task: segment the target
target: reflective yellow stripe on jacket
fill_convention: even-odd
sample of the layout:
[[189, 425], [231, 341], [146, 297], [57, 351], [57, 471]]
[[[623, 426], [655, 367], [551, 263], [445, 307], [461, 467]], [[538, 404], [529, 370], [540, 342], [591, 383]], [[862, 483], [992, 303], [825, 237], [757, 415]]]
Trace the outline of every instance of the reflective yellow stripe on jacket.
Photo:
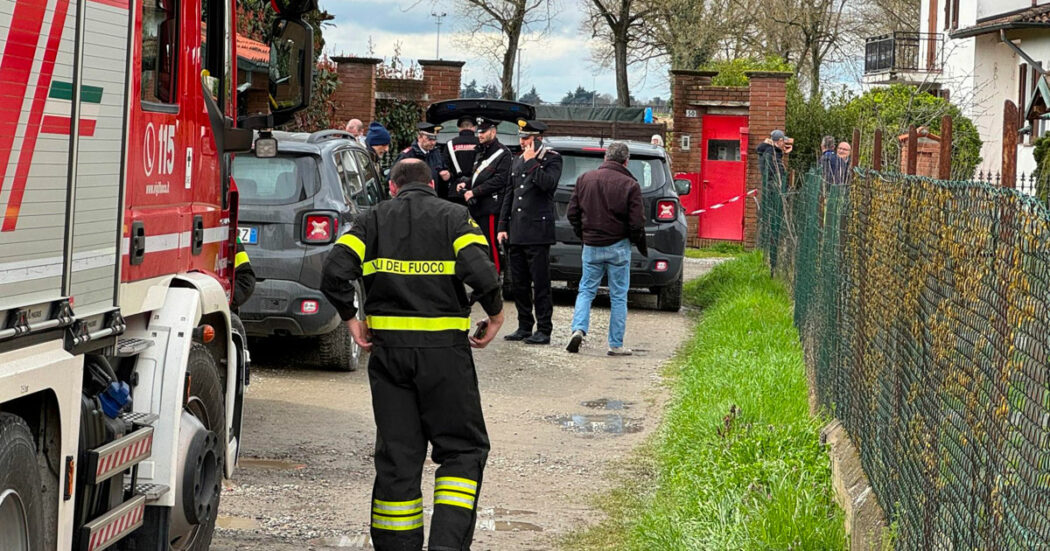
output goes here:
[[379, 272], [403, 275], [455, 275], [455, 261], [403, 260], [383, 258], [377, 258], [364, 264], [362, 273], [366, 276]]
[[250, 261], [247, 253], [242, 251], [235, 254], [235, 269], [240, 267], [241, 265], [250, 263]]
[[350, 248], [358, 256], [359, 260], [363, 262], [364, 260], [366, 249], [365, 243], [359, 238], [351, 234], [345, 234], [338, 239], [336, 243]]
[[468, 234], [463, 235], [456, 239], [453, 244], [454, 254], [458, 256], [459, 253], [463, 248], [472, 244], [478, 244], [488, 248], [488, 243], [485, 237], [481, 235], [468, 233]]
[[436, 317], [432, 318], [400, 316], [367, 316], [368, 328], [375, 330], [408, 331], [440, 331], [453, 330], [468, 331], [470, 327], [470, 317]]

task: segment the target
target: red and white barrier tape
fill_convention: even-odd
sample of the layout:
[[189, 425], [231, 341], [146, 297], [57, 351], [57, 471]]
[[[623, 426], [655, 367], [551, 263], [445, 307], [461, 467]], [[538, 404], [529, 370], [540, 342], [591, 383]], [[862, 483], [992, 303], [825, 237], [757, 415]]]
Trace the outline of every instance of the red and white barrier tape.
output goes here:
[[759, 189], [752, 189], [745, 194], [737, 196], [718, 204], [712, 205], [704, 209], [699, 209], [690, 213], [692, 215], [700, 214], [708, 211], [715, 210], [750, 196], [756, 195]]

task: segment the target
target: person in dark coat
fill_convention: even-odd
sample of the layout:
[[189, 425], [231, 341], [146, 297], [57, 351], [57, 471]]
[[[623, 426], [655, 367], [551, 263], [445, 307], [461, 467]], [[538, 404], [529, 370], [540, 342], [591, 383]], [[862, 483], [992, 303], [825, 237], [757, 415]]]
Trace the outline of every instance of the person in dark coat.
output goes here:
[[782, 192], [786, 192], [788, 187], [788, 177], [786, 167], [783, 156], [790, 153], [793, 148], [793, 140], [786, 137], [784, 132], [780, 130], [774, 130], [769, 137], [756, 147], [762, 173], [768, 178], [770, 182], [778, 184]]
[[382, 157], [386, 154], [389, 149], [391, 141], [390, 135], [386, 128], [379, 122], [372, 122], [369, 126], [365, 139], [365, 143], [368, 149], [372, 161], [378, 166]]
[[447, 199], [452, 175], [446, 166], [440, 150], [437, 147], [437, 133], [441, 130], [441, 126], [426, 122], [417, 123], [417, 139], [407, 148], [401, 151], [395, 162], [408, 158], [415, 158], [423, 161], [431, 168], [436, 191], [439, 197]]
[[[529, 344], [549, 344], [552, 331], [552, 313], [549, 249], [555, 242], [555, 223], [556, 215], [553, 198], [561, 176], [563, 161], [560, 155], [543, 144], [541, 136], [548, 126], [540, 121], [519, 121], [519, 140], [523, 153], [514, 160], [511, 170], [510, 186], [502, 206], [498, 229], [498, 239], [508, 244], [508, 256], [513, 294], [517, 308], [518, 329], [504, 339], [514, 341], [523, 341]], [[535, 322], [536, 332], [531, 331]], [[535, 319], [532, 313], [535, 305]]]
[[[457, 183], [471, 178], [475, 162], [475, 151], [480, 141], [475, 133], [476, 123], [474, 117], [464, 116], [459, 119], [457, 125], [459, 132], [457, 136], [449, 140], [441, 149], [445, 165], [450, 171], [452, 175], [450, 182]], [[447, 198], [454, 202], [463, 203], [462, 193], [455, 193], [450, 190]]]
[[472, 216], [489, 240], [490, 248], [489, 254], [496, 267], [498, 272], [502, 273], [497, 241], [498, 220], [508, 185], [513, 156], [509, 149], [498, 141], [497, 136], [498, 121], [479, 117], [478, 132], [479, 143], [475, 153], [475, 160], [469, 177], [462, 178], [457, 185], [457, 191], [467, 205]]
[[591, 305], [603, 277], [607, 277], [611, 304], [608, 338], [608, 356], [628, 356], [633, 352], [622, 345], [626, 328], [628, 291], [630, 286], [630, 264], [632, 253], [632, 243], [636, 243], [641, 253], [647, 257], [645, 237], [645, 218], [641, 189], [636, 179], [628, 169], [629, 149], [625, 143], [615, 142], [608, 146], [603, 163], [599, 168], [585, 173], [578, 178], [568, 206], [567, 217], [577, 236], [583, 240], [582, 263], [582, 274], [572, 322], [572, 334], [567, 350], [571, 353], [577, 353], [589, 329]]

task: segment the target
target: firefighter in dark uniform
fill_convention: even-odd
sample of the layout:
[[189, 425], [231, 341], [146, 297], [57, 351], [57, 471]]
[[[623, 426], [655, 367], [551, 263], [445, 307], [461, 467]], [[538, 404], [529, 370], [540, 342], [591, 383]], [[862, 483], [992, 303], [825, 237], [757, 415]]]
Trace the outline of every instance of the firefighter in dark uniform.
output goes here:
[[253, 292], [256, 281], [256, 277], [250, 263], [250, 259], [243, 245], [238, 237], [236, 241], [236, 252], [234, 260], [234, 283], [231, 304], [231, 309], [236, 310], [247, 301]]
[[[452, 175], [450, 182], [457, 183], [471, 178], [475, 161], [475, 150], [479, 142], [475, 132], [475, 118], [467, 116], [463, 116], [457, 122], [459, 134], [451, 139], [441, 148], [445, 166], [449, 169]], [[463, 204], [464, 200], [461, 193], [455, 193], [450, 190], [447, 197], [451, 201]]]
[[431, 168], [433, 179], [436, 185], [436, 190], [439, 197], [448, 198], [450, 184], [452, 183], [452, 175], [445, 164], [441, 151], [437, 147], [437, 134], [442, 127], [425, 121], [417, 124], [417, 139], [407, 148], [401, 151], [395, 162], [408, 158], [415, 158], [423, 161]]
[[[497, 273], [486, 255], [487, 243], [465, 207], [437, 198], [428, 166], [417, 160], [404, 160], [392, 167], [390, 186], [394, 197], [361, 216], [333, 247], [324, 265], [322, 290], [349, 326], [353, 339], [371, 353], [368, 369], [377, 433], [375, 449], [376, 476], [371, 507], [371, 537], [375, 550], [421, 550], [424, 542], [421, 479], [429, 441], [433, 447], [432, 458], [438, 464], [429, 542], [429, 550], [459, 551], [469, 549], [476, 520], [477, 501], [489, 447], [471, 348], [482, 348], [490, 342], [504, 321]], [[352, 281], [364, 277], [366, 321], [357, 320]], [[477, 301], [489, 317], [478, 324], [478, 331], [469, 336], [471, 303]], [[468, 299], [464, 284], [473, 290]]]
[[[547, 128], [544, 123], [537, 121], [519, 121], [519, 140], [523, 153], [514, 160], [511, 170], [510, 186], [502, 206], [498, 229], [498, 240], [508, 243], [508, 259], [512, 290], [517, 308], [518, 328], [514, 333], [505, 336], [505, 340], [522, 341], [528, 344], [550, 344], [553, 308], [551, 294], [549, 249], [555, 242], [555, 211], [553, 197], [561, 176], [563, 161], [559, 154], [542, 144], [541, 135]], [[534, 320], [537, 332], [532, 332]], [[535, 319], [532, 312], [535, 305]]]
[[469, 179], [464, 179], [457, 184], [457, 190], [464, 198], [471, 214], [489, 240], [489, 254], [496, 266], [498, 272], [502, 273], [496, 238], [497, 234], [498, 218], [509, 180], [513, 156], [509, 149], [498, 141], [497, 136], [498, 121], [484, 118], [478, 118], [478, 143], [472, 173]]

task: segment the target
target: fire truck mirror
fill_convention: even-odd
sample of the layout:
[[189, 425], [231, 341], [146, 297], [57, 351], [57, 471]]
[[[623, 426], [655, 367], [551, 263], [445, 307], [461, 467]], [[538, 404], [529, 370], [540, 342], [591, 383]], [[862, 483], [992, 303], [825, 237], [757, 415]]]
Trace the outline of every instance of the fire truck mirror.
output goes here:
[[279, 126], [291, 120], [293, 114], [309, 106], [313, 71], [313, 32], [310, 26], [301, 21], [279, 19], [275, 24], [270, 47], [269, 74], [270, 104], [274, 127]]
[[298, 18], [302, 15], [310, 11], [317, 9], [317, 0], [273, 0], [272, 5], [281, 16], [287, 18]]

